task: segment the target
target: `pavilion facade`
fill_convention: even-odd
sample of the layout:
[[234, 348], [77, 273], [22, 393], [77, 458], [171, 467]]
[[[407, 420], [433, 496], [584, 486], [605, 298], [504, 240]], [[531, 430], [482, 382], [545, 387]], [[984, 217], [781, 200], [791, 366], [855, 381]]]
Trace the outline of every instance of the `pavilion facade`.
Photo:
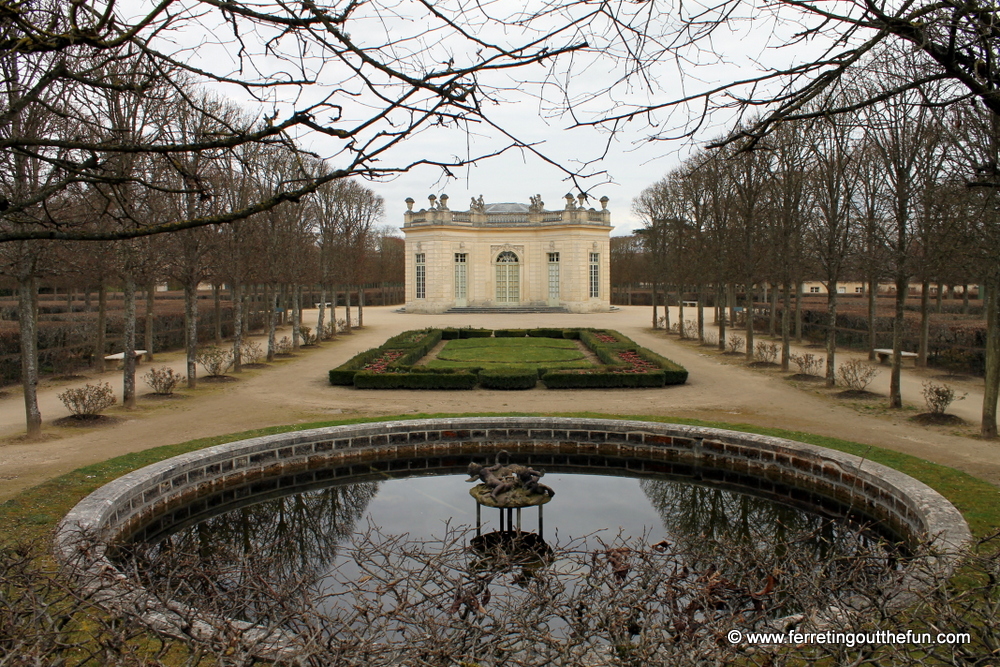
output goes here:
[[566, 195], [563, 210], [546, 210], [540, 196], [531, 197], [531, 203], [484, 203], [483, 198], [473, 199], [468, 210], [454, 211], [448, 207], [448, 195], [430, 196], [428, 208], [413, 211], [413, 199], [406, 200], [408, 210], [404, 213], [406, 301], [406, 312], [439, 313], [458, 307], [512, 308], [517, 307], [560, 307], [572, 312], [602, 312], [610, 310], [609, 250], [611, 225], [606, 196], [600, 200], [601, 210], [586, 207], [586, 198]]

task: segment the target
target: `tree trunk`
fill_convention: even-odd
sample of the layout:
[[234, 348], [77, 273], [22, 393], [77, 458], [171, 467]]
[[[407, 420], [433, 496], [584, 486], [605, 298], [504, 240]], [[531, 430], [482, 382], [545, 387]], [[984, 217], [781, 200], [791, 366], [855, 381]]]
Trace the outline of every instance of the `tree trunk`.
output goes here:
[[231, 289], [231, 296], [233, 312], [233, 369], [235, 373], [242, 373], [242, 368], [243, 319], [243, 309], [242, 286], [239, 282], [233, 282]]
[[876, 323], [877, 319], [876, 296], [877, 283], [873, 280], [870, 280], [867, 285], [868, 325], [868, 346], [869, 350], [868, 355], [869, 360], [875, 360], [876, 356], [874, 351], [877, 346], [877, 336]]
[[753, 309], [754, 303], [754, 299], [752, 291], [753, 287], [752, 283], [748, 280], [745, 287], [745, 295], [746, 295], [744, 308], [745, 316], [745, 341], [746, 345], [745, 354], [746, 361], [753, 361], [754, 357], [754, 314]]
[[360, 286], [358, 292], [358, 312], [357, 325], [359, 328], [363, 327], [363, 308], [365, 304], [365, 293], [364, 286]]
[[[21, 367], [21, 377], [26, 415], [26, 431], [28, 439], [35, 439], [41, 436], [42, 419], [37, 400], [38, 368], [38, 344], [36, 311], [37, 289], [36, 280], [33, 276], [19, 279], [18, 304]], [[99, 356], [103, 362], [103, 353]]]
[[896, 290], [893, 326], [893, 350], [890, 386], [889, 407], [895, 409], [901, 409], [903, 405], [901, 395], [901, 355], [904, 330], [904, 315], [908, 284], [907, 277], [897, 275], [895, 283]]
[[835, 362], [836, 350], [838, 282], [835, 280], [831, 280], [828, 286], [828, 316], [826, 348], [827, 359], [826, 360], [826, 387], [834, 387], [836, 384], [836, 369]]
[[301, 311], [301, 286], [296, 284], [291, 287], [292, 297], [292, 343], [293, 349], [297, 350], [300, 348], [301, 328], [301, 319], [300, 315]]
[[729, 323], [735, 328], [737, 322], [736, 313], [737, 302], [735, 285], [731, 283], [726, 286], [727, 292], [726, 303], [728, 304], [729, 312]]
[[[1000, 299], [991, 298], [988, 306], [984, 311], [987, 327], [986, 360], [984, 397], [982, 411], [981, 436], [985, 438], [996, 438], [998, 434], [997, 418], [998, 402], [1000, 395]], [[1000, 274], [994, 270], [994, 274], [986, 279], [991, 281], [989, 287], [989, 294], [994, 295], [1000, 293]]]
[[187, 359], [187, 385], [190, 390], [197, 387], [197, 317], [198, 313], [197, 302], [197, 280], [188, 280], [184, 287], [185, 311], [185, 336]]
[[276, 328], [277, 324], [276, 319], [276, 311], [278, 300], [277, 290], [270, 284], [265, 285], [265, 301], [267, 305], [266, 320], [268, 335], [267, 362], [273, 362], [275, 357], [276, 337]]
[[336, 309], [338, 297], [338, 293], [335, 287], [331, 284], [330, 289], [331, 296], [330, 305], [330, 320], [332, 333], [331, 338], [335, 339], [338, 334], [338, 327], [336, 317]]
[[969, 315], [969, 284], [965, 283], [963, 286], [963, 298], [962, 315]]
[[215, 340], [215, 345], [222, 346], [222, 315], [220, 287], [218, 284], [213, 284], [212, 287], [214, 306], [214, 318]]
[[716, 287], [717, 295], [717, 308], [721, 316], [717, 318], [718, 332], [718, 349], [724, 352], [726, 349], [727, 327], [726, 308], [727, 304], [726, 297], [726, 291], [725, 286], [720, 283]]
[[790, 281], [785, 281], [782, 287], [783, 295], [783, 305], [781, 313], [781, 334], [782, 342], [781, 365], [781, 371], [786, 372], [790, 370], [791, 317], [791, 285]]
[[346, 316], [345, 333], [352, 333], [351, 308], [351, 290], [349, 285], [345, 290], [345, 304]]
[[664, 313], [663, 317], [664, 323], [664, 328], [665, 332], [669, 333], [671, 326], [671, 320], [669, 306], [669, 285], [664, 282], [662, 291], [663, 301], [662, 305]]
[[697, 287], [698, 300], [697, 313], [698, 339], [700, 344], [704, 344], [705, 340], [705, 315], [704, 311], [705, 293], [705, 288], [704, 283], [699, 283]]
[[772, 338], [777, 336], [777, 316], [778, 290], [776, 285], [772, 285], [770, 296], [769, 329], [769, 334]]
[[96, 330], [94, 354], [94, 364], [95, 370], [99, 373], [103, 373], [106, 369], [106, 364], [105, 360], [106, 348], [107, 310], [107, 287], [103, 279], [100, 282], [98, 292], [98, 310], [96, 326]]
[[803, 283], [799, 280], [796, 284], [795, 326], [795, 338], [797, 343], [801, 344], [803, 339], [803, 314], [802, 310], [803, 292]]
[[678, 303], [679, 310], [678, 319], [678, 332], [681, 339], [686, 339], [684, 308], [684, 286], [680, 285], [678, 295], [679, 293]]
[[929, 300], [930, 281], [925, 279], [922, 283], [921, 301], [920, 305], [921, 319], [920, 333], [918, 349], [918, 356], [916, 360], [916, 365], [922, 367], [926, 367], [927, 363], [929, 340], [929, 317], [930, 313], [929, 304]]
[[146, 350], [145, 360], [148, 362], [154, 361], [154, 352], [153, 347], [154, 337], [153, 337], [155, 318], [154, 308], [155, 302], [155, 280], [150, 280], [147, 286], [146, 293], [146, 310], [145, 319], [144, 346]]
[[123, 367], [123, 406], [127, 409], [134, 409], [136, 405], [136, 357], [135, 353], [136, 327], [136, 295], [135, 282], [131, 274], [126, 274], [124, 281], [124, 302]]
[[87, 313], [91, 312], [92, 308], [92, 293], [90, 287], [87, 287], [84, 291], [84, 308]]
[[657, 311], [658, 307], [657, 296], [657, 284], [654, 279], [652, 286], [652, 295], [651, 299], [652, 303], [652, 328], [657, 329], [659, 324]]
[[943, 305], [943, 300], [945, 288], [945, 285], [939, 281], [937, 284], [936, 305], [936, 311], [938, 314], [942, 313]]
[[318, 313], [316, 337], [316, 341], [319, 342], [325, 340], [325, 320], [327, 291], [325, 285], [320, 285], [320, 291]]

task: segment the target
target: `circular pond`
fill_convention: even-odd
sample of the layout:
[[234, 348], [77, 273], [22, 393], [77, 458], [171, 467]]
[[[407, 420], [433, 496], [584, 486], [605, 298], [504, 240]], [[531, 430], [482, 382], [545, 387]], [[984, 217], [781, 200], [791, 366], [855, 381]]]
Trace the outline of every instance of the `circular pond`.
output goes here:
[[[721, 626], [771, 627], [801, 613], [844, 606], [874, 590], [908, 585], [907, 562], [895, 544], [916, 548], [929, 536], [940, 550], [954, 548], [969, 536], [959, 514], [939, 495], [907, 476], [855, 457], [774, 438], [667, 424], [551, 418], [483, 418], [356, 425], [254, 439], [187, 454], [123, 477], [82, 502], [62, 523], [56, 542], [60, 557], [77, 568], [82, 586], [154, 612], [153, 627], [175, 635], [238, 633], [257, 655], [296, 660], [312, 652], [368, 652], [373, 662], [407, 662], [433, 650], [490, 665], [537, 653], [596, 663], [626, 646], [630, 656], [653, 655], [680, 641], [711, 648]], [[502, 449], [515, 461], [546, 473], [542, 481], [556, 491], [550, 503], [501, 518], [502, 510], [477, 507], [464, 476], [470, 462], [491, 463]], [[108, 570], [122, 573], [108, 594]]]

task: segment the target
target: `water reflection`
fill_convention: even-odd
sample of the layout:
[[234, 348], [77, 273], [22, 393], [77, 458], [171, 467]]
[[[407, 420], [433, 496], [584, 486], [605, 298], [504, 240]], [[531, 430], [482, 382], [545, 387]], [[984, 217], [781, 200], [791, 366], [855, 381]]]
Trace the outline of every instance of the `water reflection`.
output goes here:
[[[462, 474], [337, 485], [288, 495], [237, 508], [176, 531], [151, 544], [140, 542], [121, 552], [127, 568], [164, 596], [195, 602], [210, 601], [215, 611], [250, 620], [275, 620], [275, 614], [297, 614], [305, 607], [331, 615], [347, 589], [359, 582], [382, 579], [371, 570], [375, 562], [399, 557], [404, 544], [416, 555], [403, 560], [427, 566], [420, 545], [444, 555], [441, 543], [450, 542], [445, 558], [449, 568], [470, 569], [467, 576], [432, 584], [446, 599], [448, 586], [477, 591], [501, 580], [481, 570], [482, 556], [465, 549], [474, 532], [475, 505]], [[768, 500], [723, 489], [670, 480], [554, 472], [544, 478], [558, 493], [545, 510], [546, 538], [556, 549], [552, 572], [577, 577], [584, 567], [613, 571], [615, 587], [632, 576], [622, 563], [653, 562], [639, 552], [657, 552], [659, 561], [668, 555], [677, 581], [696, 587], [709, 580], [743, 591], [758, 591], [773, 587], [776, 580], [809, 577], [817, 584], [804, 600], [781, 594], [771, 611], [790, 614], [831, 594], [823, 582], [845, 573], [836, 569], [848, 567], [857, 581], [884, 576], [885, 558], [876, 554], [869, 566], [853, 556], [872, 553], [872, 539], [844, 524]], [[383, 589], [364, 598], [379, 608], [395, 593], [382, 582]], [[509, 567], [510, 586], [524, 586], [522, 567]], [[484, 514], [484, 532], [498, 528], [497, 516]], [[535, 522], [526, 520], [525, 530], [531, 530]]]

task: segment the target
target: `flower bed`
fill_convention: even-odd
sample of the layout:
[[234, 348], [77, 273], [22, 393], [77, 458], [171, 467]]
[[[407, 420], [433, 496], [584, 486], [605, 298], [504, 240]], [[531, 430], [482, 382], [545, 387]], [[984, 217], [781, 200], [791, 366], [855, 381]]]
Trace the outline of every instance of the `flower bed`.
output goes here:
[[384, 373], [388, 371], [390, 364], [397, 360], [405, 354], [404, 350], [389, 350], [380, 355], [363, 366], [361, 370], [368, 371], [375, 373]]
[[[476, 384], [489, 389], [523, 389], [532, 387], [539, 375], [548, 388], [660, 387], [686, 382], [688, 373], [684, 368], [653, 352], [639, 346], [632, 340], [616, 331], [585, 329], [550, 330], [544, 329], [526, 330], [529, 336], [558, 338], [557, 331], [565, 338], [577, 338], [596, 354], [604, 365], [587, 368], [546, 368], [550, 362], [528, 363], [521, 367], [504, 367], [484, 370], [476, 358], [447, 369], [437, 369], [415, 365], [440, 339], [483, 337], [493, 336], [493, 330], [477, 329], [428, 330], [401, 333], [390, 339], [381, 347], [363, 352], [329, 373], [331, 384], [370, 388], [450, 389], [473, 388]], [[500, 330], [495, 336], [522, 338], [524, 330]], [[484, 350], [496, 346], [485, 345]]]

